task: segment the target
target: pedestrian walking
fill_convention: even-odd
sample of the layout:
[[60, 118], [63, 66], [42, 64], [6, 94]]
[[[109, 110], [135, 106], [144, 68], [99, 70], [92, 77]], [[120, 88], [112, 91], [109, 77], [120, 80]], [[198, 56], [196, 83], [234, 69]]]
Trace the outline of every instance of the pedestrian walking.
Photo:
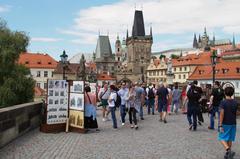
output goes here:
[[186, 88], [187, 90], [187, 86], [183, 86], [182, 92], [181, 95], [182, 101], [181, 99], [182, 103], [182, 113], [185, 114], [187, 113], [187, 101], [188, 103]]
[[220, 87], [220, 83], [219, 81], [215, 81], [213, 90], [212, 91], [210, 98], [210, 107], [209, 111], [210, 115], [210, 124], [208, 128], [209, 129], [214, 130], [214, 121], [216, 113], [217, 113], [218, 117], [218, 126], [219, 124], [219, 116], [220, 114], [219, 110], [219, 106], [224, 97], [224, 92], [222, 88]]
[[102, 88], [100, 90], [98, 94], [98, 98], [101, 103], [100, 105], [102, 106], [102, 121], [104, 121], [108, 120], [108, 113], [109, 115], [108, 106], [108, 99], [110, 95], [110, 90], [108, 88], [108, 84], [106, 83], [104, 83]]
[[161, 122], [164, 121], [162, 122], [167, 123], [166, 117], [167, 111], [167, 106], [169, 97], [169, 93], [167, 88], [164, 87], [163, 83], [160, 83], [160, 87], [157, 91], [156, 96], [156, 101], [155, 99], [156, 105], [155, 103], [156, 108], [158, 111], [160, 115], [160, 117], [159, 121]]
[[120, 113], [122, 125], [123, 127], [125, 124], [126, 108], [126, 97], [128, 93], [128, 88], [126, 88], [126, 84], [124, 82], [121, 84], [121, 88], [118, 92], [118, 94], [121, 98]]
[[175, 86], [172, 92], [172, 101], [171, 110], [172, 114], [174, 111], [177, 115], [178, 111], [180, 104], [181, 92], [178, 88], [178, 86], [176, 83]]
[[[129, 121], [131, 125], [131, 128], [134, 128], [135, 126], [136, 131], [138, 129], [137, 120], [136, 113], [137, 111], [135, 103], [136, 97], [136, 93], [134, 89], [134, 87], [130, 86], [129, 89], [126, 100], [127, 100], [127, 104], [129, 115]], [[133, 124], [134, 122], [134, 125]]]
[[141, 86], [140, 88], [140, 84], [137, 82], [135, 82], [135, 89], [134, 89], [136, 93], [135, 102], [136, 108], [139, 114], [141, 120], [144, 120], [143, 115], [143, 107], [145, 95], [144, 94], [144, 90]]
[[146, 93], [148, 94], [146, 94], [148, 102], [147, 108], [148, 110], [148, 114], [152, 113], [152, 115], [154, 115], [154, 111], [155, 107], [154, 109], [155, 97], [155, 90], [154, 85], [153, 85], [150, 83], [148, 88], [146, 88]]
[[189, 124], [189, 130], [192, 130], [192, 127], [195, 132], [197, 129], [197, 117], [199, 110], [199, 101], [201, 97], [201, 93], [200, 95], [198, 87], [195, 84], [198, 82], [194, 81], [191, 86], [187, 93], [188, 100], [187, 117]]
[[114, 85], [110, 85], [110, 95], [108, 99], [109, 110], [111, 113], [113, 125], [114, 130], [115, 129], [117, 129], [117, 123], [115, 111], [116, 111], [116, 107], [115, 103], [117, 99], [117, 92], [115, 91], [116, 89]]
[[235, 140], [236, 132], [236, 125], [237, 105], [237, 101], [232, 98], [232, 97], [234, 93], [234, 88], [230, 87], [226, 87], [224, 91], [226, 99], [221, 102], [220, 105], [220, 118], [219, 127], [220, 129], [218, 139], [224, 147], [226, 152], [224, 156], [225, 159], [232, 159], [235, 154], [236, 153], [231, 150], [232, 146], [232, 142], [236, 141]]

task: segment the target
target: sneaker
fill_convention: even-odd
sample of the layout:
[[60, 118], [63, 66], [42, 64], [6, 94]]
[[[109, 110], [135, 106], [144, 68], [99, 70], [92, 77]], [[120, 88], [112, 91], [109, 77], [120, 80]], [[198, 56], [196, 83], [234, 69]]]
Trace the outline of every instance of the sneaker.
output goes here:
[[114, 127], [116, 128], [112, 128], [115, 130], [117, 130], [117, 127]]
[[165, 125], [167, 122], [165, 119], [164, 121]]
[[134, 128], [134, 125], [131, 125], [131, 128]]
[[201, 127], [202, 123], [199, 121], [198, 122], [198, 123]]
[[151, 114], [154, 115], [154, 113]]
[[231, 151], [231, 157], [233, 158], [235, 156], [235, 152], [233, 151]]
[[144, 120], [143, 116], [141, 119], [142, 120]]
[[192, 130], [193, 125], [192, 124], [189, 126], [189, 130]]
[[124, 124], [126, 123], [122, 123], [122, 126], [126, 125]]
[[138, 128], [137, 124], [136, 126], [135, 124], [135, 130], [139, 129]]
[[100, 128], [99, 130], [97, 127], [96, 132], [100, 132]]

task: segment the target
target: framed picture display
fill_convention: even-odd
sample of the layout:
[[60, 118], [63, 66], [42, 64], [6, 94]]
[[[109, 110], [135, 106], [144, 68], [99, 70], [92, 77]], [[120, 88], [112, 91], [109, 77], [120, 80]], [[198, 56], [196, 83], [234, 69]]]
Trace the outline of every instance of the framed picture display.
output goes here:
[[84, 94], [72, 93], [70, 93], [70, 98], [69, 103], [70, 101], [69, 105], [70, 109], [78, 110], [83, 111], [84, 109]]
[[54, 124], [65, 123], [68, 116], [68, 82], [65, 80], [48, 80], [47, 103], [47, 124]]
[[70, 89], [71, 91], [71, 93], [84, 93], [84, 82], [82, 81], [73, 81], [73, 84]]
[[69, 122], [70, 126], [77, 128], [84, 128], [84, 112], [73, 110], [72, 109], [69, 113]]

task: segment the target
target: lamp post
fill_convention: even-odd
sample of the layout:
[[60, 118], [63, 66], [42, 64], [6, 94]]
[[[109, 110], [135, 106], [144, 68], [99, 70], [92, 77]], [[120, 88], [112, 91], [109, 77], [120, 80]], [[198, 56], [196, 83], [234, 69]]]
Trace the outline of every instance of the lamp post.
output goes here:
[[63, 64], [63, 80], [65, 80], [66, 79], [65, 75], [65, 71], [67, 62], [68, 56], [65, 51], [66, 50], [64, 50], [62, 55], [60, 55], [62, 66]]
[[212, 86], [214, 86], [215, 80], [215, 72], [216, 74], [215, 69], [217, 61], [217, 54], [216, 50], [213, 50], [212, 53], [211, 57], [212, 69], [213, 74], [212, 75], [212, 82], [213, 82]]

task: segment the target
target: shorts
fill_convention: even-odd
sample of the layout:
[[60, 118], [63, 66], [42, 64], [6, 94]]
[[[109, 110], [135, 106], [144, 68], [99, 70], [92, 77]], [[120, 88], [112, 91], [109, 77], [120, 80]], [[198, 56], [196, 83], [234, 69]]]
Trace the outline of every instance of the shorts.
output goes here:
[[162, 103], [158, 103], [158, 112], [166, 112], [167, 110], [167, 104]]
[[106, 99], [102, 99], [101, 102], [102, 107], [105, 108], [106, 108], [108, 104], [108, 100]]
[[219, 132], [218, 139], [220, 141], [235, 141], [236, 131], [236, 125], [222, 125], [222, 126], [224, 130], [223, 134], [222, 132]]

